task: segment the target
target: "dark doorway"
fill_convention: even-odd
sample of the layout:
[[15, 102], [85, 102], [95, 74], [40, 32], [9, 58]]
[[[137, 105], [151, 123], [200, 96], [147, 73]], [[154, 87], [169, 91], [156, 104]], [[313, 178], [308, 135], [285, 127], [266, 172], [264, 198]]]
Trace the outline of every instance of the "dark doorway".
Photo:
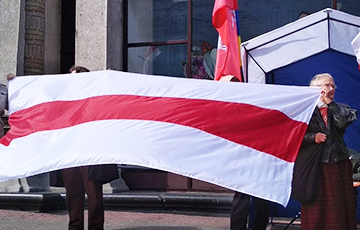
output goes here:
[[61, 73], [67, 73], [71, 66], [75, 64], [75, 29], [76, 7], [76, 1], [72, 0], [62, 0], [61, 27], [61, 64], [60, 69]]

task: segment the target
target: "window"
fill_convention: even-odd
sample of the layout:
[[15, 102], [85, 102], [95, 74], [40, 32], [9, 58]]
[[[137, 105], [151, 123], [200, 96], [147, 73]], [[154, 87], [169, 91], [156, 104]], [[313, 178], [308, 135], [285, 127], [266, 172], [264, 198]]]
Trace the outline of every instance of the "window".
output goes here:
[[[127, 0], [125, 3], [126, 17], [124, 34], [127, 34], [125, 41], [124, 70], [131, 72], [178, 77], [190, 77], [211, 79], [212, 71], [213, 73], [214, 56], [210, 56], [210, 51], [216, 46], [218, 34], [212, 26], [211, 18], [214, 0]], [[192, 68], [188, 69], [188, 63], [191, 63]], [[205, 61], [203, 56], [206, 52], [206, 59]]]
[[[124, 71], [157, 75], [162, 75], [178, 77], [189, 77], [210, 79], [213, 75], [216, 52], [212, 52], [217, 45], [218, 34], [212, 25], [212, 13], [215, 0], [124, 0], [124, 55]], [[281, 0], [276, 2], [263, 0], [255, 1], [248, 0], [244, 1], [238, 0], [240, 24], [242, 41], [246, 41], [252, 38], [280, 27], [297, 19], [300, 12], [305, 11], [312, 13], [332, 7], [332, 1], [324, 0], [315, 2], [311, 0], [295, 0], [291, 1]], [[360, 0], [350, 0], [346, 2], [338, 2], [338, 10], [359, 16]], [[188, 69], [188, 62], [192, 68]]]

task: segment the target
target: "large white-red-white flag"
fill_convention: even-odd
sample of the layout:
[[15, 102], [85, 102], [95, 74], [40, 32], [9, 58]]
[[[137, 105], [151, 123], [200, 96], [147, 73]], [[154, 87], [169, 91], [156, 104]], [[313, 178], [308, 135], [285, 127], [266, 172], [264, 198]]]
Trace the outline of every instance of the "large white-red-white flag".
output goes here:
[[290, 195], [293, 165], [302, 139], [321, 91], [317, 88], [209, 81], [145, 75], [112, 71], [97, 71], [88, 73], [17, 77], [9, 82], [10, 115], [9, 120], [11, 127], [7, 134], [0, 141], [0, 181], [31, 176], [50, 171], [69, 167], [107, 163], [138, 165], [170, 172], [204, 181], [286, 205]]

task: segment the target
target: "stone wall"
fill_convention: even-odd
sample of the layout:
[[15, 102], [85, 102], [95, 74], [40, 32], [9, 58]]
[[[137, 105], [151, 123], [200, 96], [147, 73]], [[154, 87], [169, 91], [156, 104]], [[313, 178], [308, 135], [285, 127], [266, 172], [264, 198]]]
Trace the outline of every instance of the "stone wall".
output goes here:
[[5, 78], [8, 73], [17, 73], [18, 56], [18, 52], [22, 53], [21, 52], [22, 46], [20, 40], [22, 36], [22, 30], [24, 22], [22, 16], [23, 16], [22, 11], [24, 10], [24, 6], [25, 0], [14, 0], [10, 1], [0, 1], [0, 23], [0, 42], [0, 55], [1, 59], [0, 66], [0, 82], [4, 84], [6, 82]]

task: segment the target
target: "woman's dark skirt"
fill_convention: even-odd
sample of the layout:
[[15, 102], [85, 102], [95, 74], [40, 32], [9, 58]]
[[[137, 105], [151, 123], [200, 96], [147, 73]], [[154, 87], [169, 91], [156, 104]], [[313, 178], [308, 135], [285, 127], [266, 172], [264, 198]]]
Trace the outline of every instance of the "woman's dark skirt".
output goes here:
[[320, 229], [333, 230], [357, 230], [356, 221], [354, 197], [354, 190], [352, 186], [352, 172], [350, 160], [346, 159], [335, 163], [321, 163], [322, 172], [318, 194], [316, 201], [302, 204], [301, 209], [301, 230], [316, 230]]

